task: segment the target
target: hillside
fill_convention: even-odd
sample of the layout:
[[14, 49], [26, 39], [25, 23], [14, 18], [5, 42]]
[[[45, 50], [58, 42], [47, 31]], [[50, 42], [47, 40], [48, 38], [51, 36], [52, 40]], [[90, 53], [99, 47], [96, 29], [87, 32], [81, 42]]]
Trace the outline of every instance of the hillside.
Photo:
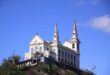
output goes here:
[[[3, 62], [0, 66], [0, 75], [94, 75], [91, 71], [85, 70], [87, 71], [77, 69], [75, 68], [67, 67], [61, 64], [56, 63], [54, 64], [48, 65], [50, 64], [45, 64], [40, 62], [36, 63], [38, 64], [32, 67], [32, 66], [22, 68], [18, 68], [17, 65], [17, 64], [19, 61], [19, 56], [15, 56], [13, 57], [9, 57], [8, 59], [3, 60]], [[12, 59], [12, 58], [14, 59], [14, 65]]]
[[76, 69], [72, 70], [60, 67], [59, 66], [54, 64], [49, 66], [49, 65], [41, 63], [39, 63], [39, 65], [33, 67], [26, 70], [26, 75], [95, 75], [93, 73], [87, 70], [86, 71], [82, 70], [78, 70]]

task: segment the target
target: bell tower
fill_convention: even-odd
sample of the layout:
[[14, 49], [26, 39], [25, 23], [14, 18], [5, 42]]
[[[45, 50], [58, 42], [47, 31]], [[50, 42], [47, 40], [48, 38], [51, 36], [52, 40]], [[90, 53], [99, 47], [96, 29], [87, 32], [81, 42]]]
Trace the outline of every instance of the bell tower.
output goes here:
[[75, 53], [80, 53], [79, 50], [79, 46], [80, 42], [78, 38], [77, 29], [76, 24], [76, 20], [74, 20], [74, 24], [72, 33], [72, 37], [70, 43], [71, 41], [71, 48], [75, 51], [77, 52]]
[[59, 37], [57, 24], [56, 22], [54, 32], [53, 43], [58, 44], [59, 42]]
[[59, 44], [60, 44], [58, 31], [57, 23], [55, 24], [54, 33], [53, 40], [51, 45], [52, 47], [52, 51], [54, 54], [50, 55], [54, 58], [55, 58], [56, 61], [58, 61], [58, 56]]

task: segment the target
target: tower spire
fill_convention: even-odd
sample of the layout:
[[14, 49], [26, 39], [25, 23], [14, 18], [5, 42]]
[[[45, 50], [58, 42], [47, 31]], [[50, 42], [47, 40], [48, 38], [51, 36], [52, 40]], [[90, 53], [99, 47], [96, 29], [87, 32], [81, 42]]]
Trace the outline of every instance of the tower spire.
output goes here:
[[72, 33], [72, 37], [71, 41], [70, 41], [72, 45], [72, 49], [76, 51], [77, 53], [81, 53], [79, 51], [79, 46], [80, 42], [78, 38], [77, 29], [76, 24], [76, 20], [74, 20], [74, 24]]
[[53, 42], [54, 42], [58, 43], [59, 41], [59, 37], [57, 24], [56, 22], [54, 32]]
[[74, 20], [74, 23], [72, 35], [72, 39], [78, 39], [77, 30], [76, 24], [76, 20]]
[[74, 24], [72, 34], [71, 43], [75, 43], [74, 42], [80, 43], [80, 40], [79, 42], [77, 31], [76, 20], [74, 20]]

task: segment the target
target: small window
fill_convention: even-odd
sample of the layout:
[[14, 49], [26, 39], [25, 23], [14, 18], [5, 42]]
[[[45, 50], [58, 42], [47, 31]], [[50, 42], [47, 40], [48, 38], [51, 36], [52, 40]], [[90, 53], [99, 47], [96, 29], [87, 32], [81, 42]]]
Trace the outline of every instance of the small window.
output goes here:
[[76, 67], [76, 64], [74, 62], [74, 67]]
[[73, 59], [73, 55], [71, 53], [71, 59]]
[[70, 58], [70, 54], [68, 52], [68, 58]]
[[60, 49], [59, 51], [59, 57], [61, 54]]
[[63, 59], [62, 57], [62, 61], [63, 63]]
[[74, 61], [76, 61], [76, 56], [74, 56]]
[[70, 64], [72, 65], [72, 61]]
[[65, 64], [67, 62], [65, 58]]
[[67, 57], [67, 53], [65, 51], [65, 57]]
[[60, 61], [60, 58], [57, 59]]
[[49, 48], [46, 49], [49, 50]]
[[62, 51], [62, 56], [64, 56], [64, 51]]
[[75, 48], [75, 44], [72, 44], [72, 48]]
[[79, 49], [79, 44], [77, 44], [77, 49]]

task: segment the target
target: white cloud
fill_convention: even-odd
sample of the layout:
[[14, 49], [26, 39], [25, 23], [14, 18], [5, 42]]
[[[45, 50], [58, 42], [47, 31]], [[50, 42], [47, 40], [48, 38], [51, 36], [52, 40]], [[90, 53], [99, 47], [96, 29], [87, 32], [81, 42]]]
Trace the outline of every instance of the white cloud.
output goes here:
[[91, 27], [102, 30], [108, 32], [110, 32], [110, 16], [108, 15], [103, 15], [105, 16], [96, 17], [91, 19], [88, 23]]

